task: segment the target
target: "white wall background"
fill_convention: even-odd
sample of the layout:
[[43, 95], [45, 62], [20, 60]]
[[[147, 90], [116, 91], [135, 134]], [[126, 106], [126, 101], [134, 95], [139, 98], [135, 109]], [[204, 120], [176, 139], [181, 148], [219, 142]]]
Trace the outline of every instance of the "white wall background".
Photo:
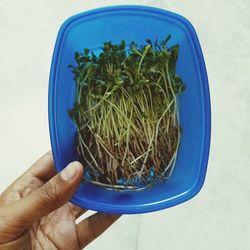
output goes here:
[[41, 1], [23, 0], [0, 0], [0, 7], [0, 171], [0, 193], [6, 187], [41, 155], [50, 148], [47, 117], [47, 97], [49, 72], [54, 43], [59, 27], [65, 19], [74, 14], [95, 7], [118, 4], [142, 4], [160, 7], [182, 14], [192, 22], [199, 36], [207, 66], [210, 84], [212, 107], [212, 139], [211, 152], [206, 182], [200, 194], [188, 202], [173, 208], [158, 212], [144, 215], [124, 216], [100, 238], [90, 245], [87, 249], [122, 250], [163, 250], [167, 249], [176, 250], [188, 249], [193, 250], [245, 250], [250, 249], [250, 108], [250, 20], [249, 16], [250, 0], [213, 0], [209, 1], [181, 0], [152, 0], [136, 1], [111, 0], [95, 1], [45, 0]]

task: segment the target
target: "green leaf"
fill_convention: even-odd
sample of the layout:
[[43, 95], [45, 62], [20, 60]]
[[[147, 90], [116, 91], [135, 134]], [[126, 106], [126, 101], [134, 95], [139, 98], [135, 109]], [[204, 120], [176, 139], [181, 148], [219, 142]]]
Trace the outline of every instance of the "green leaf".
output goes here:
[[80, 64], [80, 54], [81, 53], [77, 52], [75, 54], [75, 61], [78, 63], [76, 64]]
[[88, 56], [89, 52], [89, 50], [90, 49], [86, 48], [84, 50], [84, 55], [87, 56]]
[[168, 42], [171, 38], [171, 37], [170, 33], [165, 39], [166, 40], [161, 41], [161, 43], [160, 43], [162, 47], [166, 47], [166, 46]]
[[135, 53], [137, 53], [138, 52], [137, 47], [137, 46], [134, 41], [130, 43], [130, 50]]
[[104, 42], [103, 52], [104, 51], [105, 52], [109, 51], [112, 47], [112, 46], [111, 42]]
[[93, 53], [95, 52], [91, 51], [92, 59], [96, 59], [98, 57]]
[[97, 79], [99, 80], [96, 80], [96, 83], [99, 85], [105, 85], [105, 81], [101, 80]]
[[152, 46], [151, 38], [150, 40], [149, 37], [146, 41], [148, 44]]
[[120, 49], [123, 50], [125, 49], [125, 44], [126, 46], [125, 41], [126, 40], [122, 40], [120, 45]]

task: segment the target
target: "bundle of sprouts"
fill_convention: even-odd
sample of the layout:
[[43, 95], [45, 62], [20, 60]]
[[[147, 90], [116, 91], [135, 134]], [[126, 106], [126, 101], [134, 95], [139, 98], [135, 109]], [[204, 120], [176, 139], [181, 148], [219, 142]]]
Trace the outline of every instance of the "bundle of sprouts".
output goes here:
[[131, 42], [126, 50], [125, 40], [118, 44], [113, 44], [109, 42], [105, 42], [101, 52], [98, 56], [86, 48], [83, 53], [75, 53], [76, 66], [70, 65], [76, 84], [76, 94], [74, 107], [69, 112], [77, 128], [76, 146], [85, 169], [84, 179], [94, 184], [115, 190], [143, 190], [170, 176], [174, 167], [180, 140], [180, 129], [178, 115], [177, 95], [185, 88], [181, 79], [176, 73], [176, 64], [178, 56], [179, 45], [167, 46], [170, 36], [163, 41], [152, 43], [149, 38], [146, 44], [139, 47], [135, 42]]

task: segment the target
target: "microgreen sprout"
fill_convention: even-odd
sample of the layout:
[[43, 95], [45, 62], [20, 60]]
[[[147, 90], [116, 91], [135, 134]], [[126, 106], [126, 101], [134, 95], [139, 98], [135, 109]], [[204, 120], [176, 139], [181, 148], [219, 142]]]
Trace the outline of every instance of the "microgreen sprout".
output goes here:
[[116, 190], [142, 190], [153, 185], [158, 181], [169, 177], [173, 169], [180, 141], [180, 128], [178, 114], [177, 96], [185, 87], [181, 79], [176, 73], [176, 64], [180, 45], [168, 46], [170, 35], [160, 43], [156, 41], [153, 45], [149, 38], [145, 45], [139, 47], [135, 42], [131, 42], [127, 48], [124, 40], [119, 44], [114, 44], [105, 41], [101, 54], [96, 55], [88, 49], [84, 49], [83, 53], [75, 53], [76, 65], [70, 66], [74, 75], [76, 86], [75, 104], [69, 113], [77, 128], [77, 137], [76, 144], [81, 160], [85, 167], [84, 179], [97, 185]]

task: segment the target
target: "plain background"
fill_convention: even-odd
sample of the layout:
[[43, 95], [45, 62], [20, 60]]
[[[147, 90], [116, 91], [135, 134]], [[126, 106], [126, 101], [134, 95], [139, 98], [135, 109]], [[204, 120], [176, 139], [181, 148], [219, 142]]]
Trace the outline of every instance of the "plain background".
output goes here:
[[50, 148], [47, 115], [47, 105], [48, 83], [50, 65], [54, 44], [58, 30], [63, 21], [72, 15], [95, 7], [118, 4], [141, 4], [154, 6], [167, 9], [178, 13], [188, 18], [193, 24], [199, 36], [207, 66], [210, 85], [212, 108], [212, 138], [209, 165], [205, 184], [201, 192], [193, 199], [183, 204], [163, 211], [141, 215], [124, 216], [100, 238], [90, 245], [86, 249], [123, 250], [163, 250], [167, 249], [176, 250], [188, 249], [193, 250], [243, 250], [250, 249], [250, 142], [250, 20], [249, 16], [250, 6], [250, 0], [218, 0], [208, 1], [202, 0], [136, 1], [93, 1], [47, 0], [40, 1], [28, 0], [0, 0], [0, 152], [1, 156], [0, 193], [7, 186], [39, 157]]

